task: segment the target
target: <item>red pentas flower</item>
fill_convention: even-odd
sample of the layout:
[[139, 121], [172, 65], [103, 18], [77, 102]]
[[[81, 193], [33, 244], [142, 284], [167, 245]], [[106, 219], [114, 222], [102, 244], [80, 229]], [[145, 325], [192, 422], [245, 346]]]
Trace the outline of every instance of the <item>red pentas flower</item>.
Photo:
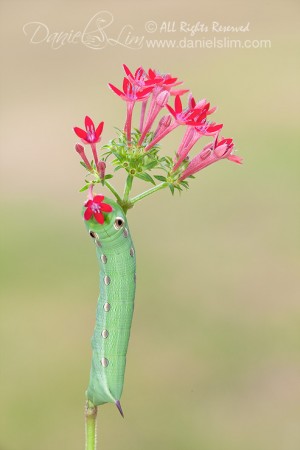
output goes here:
[[97, 143], [99, 142], [101, 138], [101, 134], [103, 130], [104, 122], [101, 122], [96, 129], [94, 123], [90, 117], [86, 115], [85, 120], [85, 126], [86, 130], [76, 127], [74, 127], [74, 131], [78, 137], [80, 137], [83, 143], [86, 144], [90, 144]]
[[159, 134], [145, 147], [145, 152], [152, 148], [155, 144], [176, 128], [181, 125], [185, 125], [191, 127], [200, 126], [206, 118], [209, 108], [210, 104], [204, 101], [194, 106], [190, 104], [187, 108], [183, 109], [182, 103], [179, 95], [176, 95], [174, 105], [174, 110], [169, 104], [165, 105], [175, 120], [164, 131]]
[[205, 146], [200, 153], [193, 158], [190, 162], [188, 166], [183, 172], [180, 177], [180, 180], [183, 180], [189, 176], [192, 175], [206, 167], [222, 159], [227, 159], [236, 163], [241, 164], [242, 162], [242, 158], [236, 155], [232, 154], [234, 148], [234, 144], [232, 138], [222, 138], [219, 142], [218, 135], [216, 135], [214, 142], [211, 143]]
[[151, 69], [148, 70], [147, 79], [147, 84], [149, 85], [154, 84], [158, 85], [158, 84], [165, 88], [165, 86], [173, 86], [183, 83], [176, 80], [178, 79], [173, 77], [169, 74], [161, 74], [155, 70]]
[[140, 88], [142, 88], [146, 87], [145, 84], [145, 80], [147, 75], [145, 71], [141, 66], [136, 70], [134, 74], [133, 74], [125, 64], [123, 64], [123, 67], [129, 81], [134, 85]]
[[180, 97], [178, 94], [175, 98], [174, 110], [170, 105], [166, 105], [169, 111], [173, 116], [178, 124], [194, 126], [201, 125], [202, 120], [206, 118], [209, 108], [210, 104], [206, 102], [200, 105], [196, 105], [193, 107], [189, 106], [189, 107], [183, 110], [182, 103]]
[[154, 86], [154, 92], [157, 93], [161, 92], [163, 90], [168, 90], [170, 93], [170, 95], [182, 95], [190, 91], [187, 89], [171, 89], [174, 87], [179, 85], [183, 83], [182, 81], [177, 81], [178, 79], [173, 77], [169, 74], [160, 74], [157, 70], [149, 69], [147, 74], [147, 78], [144, 85]]
[[131, 83], [127, 77], [124, 77], [123, 82], [123, 92], [116, 87], [110, 83], [109, 82], [109, 87], [121, 98], [127, 102], [132, 102], [144, 100], [147, 96], [149, 96], [153, 89], [153, 87], [152, 86], [143, 88], [144, 87], [139, 87], [135, 84]]
[[[137, 78], [142, 82], [138, 84], [131, 73], [127, 76], [131, 76], [132, 82], [126, 77], [124, 77], [123, 82], [123, 92], [109, 82], [109, 86], [112, 90], [115, 93], [126, 102], [127, 108], [127, 115], [125, 123], [124, 131], [126, 132], [127, 138], [128, 143], [130, 144], [131, 138], [131, 129], [132, 115], [134, 106], [137, 101], [146, 101], [149, 97], [153, 90], [153, 86], [145, 87], [139, 72], [136, 74], [136, 78]], [[131, 71], [126, 67], [125, 71]]]
[[93, 216], [98, 223], [103, 224], [104, 222], [104, 217], [103, 212], [108, 213], [112, 211], [113, 209], [109, 204], [103, 203], [104, 197], [103, 195], [97, 195], [92, 198], [93, 199], [88, 199], [84, 205], [86, 209], [84, 213], [84, 219], [88, 222]]

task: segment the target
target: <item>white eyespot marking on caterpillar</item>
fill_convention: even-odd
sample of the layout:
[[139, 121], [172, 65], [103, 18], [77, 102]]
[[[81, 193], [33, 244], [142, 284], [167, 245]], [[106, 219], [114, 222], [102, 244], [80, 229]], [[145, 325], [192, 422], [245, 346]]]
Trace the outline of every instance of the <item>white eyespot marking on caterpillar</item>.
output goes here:
[[130, 249], [130, 256], [133, 257], [134, 255], [134, 249], [132, 246]]
[[100, 240], [96, 239], [95, 238], [95, 243], [97, 247], [102, 247]]
[[128, 229], [126, 228], [124, 228], [123, 234], [125, 238], [127, 238], [129, 234]]
[[109, 303], [105, 303], [103, 307], [103, 308], [105, 312], [109, 312], [111, 307], [111, 306]]
[[102, 254], [101, 256], [101, 260], [103, 264], [106, 264], [107, 262], [107, 258], [105, 254]]
[[104, 357], [101, 359], [101, 363], [103, 367], [107, 367], [109, 363], [108, 359]]
[[99, 240], [99, 237], [97, 233], [91, 230], [89, 232], [90, 236], [94, 239]]
[[121, 229], [123, 227], [124, 223], [124, 219], [121, 217], [117, 217], [115, 220], [114, 224], [114, 228], [117, 230]]
[[108, 330], [104, 329], [101, 334], [104, 339], [106, 339], [107, 338], [109, 334]]
[[109, 285], [111, 281], [110, 277], [106, 275], [104, 278], [104, 281], [105, 285]]

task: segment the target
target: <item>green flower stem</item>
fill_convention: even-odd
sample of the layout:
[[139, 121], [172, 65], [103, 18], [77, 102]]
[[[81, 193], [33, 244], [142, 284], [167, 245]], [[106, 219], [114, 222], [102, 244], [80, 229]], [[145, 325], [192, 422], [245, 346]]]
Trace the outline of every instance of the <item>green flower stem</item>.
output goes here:
[[123, 203], [127, 203], [129, 198], [130, 191], [131, 191], [133, 180], [133, 176], [129, 174], [127, 178], [124, 192]]
[[96, 450], [96, 425], [97, 411], [97, 407], [92, 404], [92, 402], [88, 401], [87, 400], [85, 407], [85, 440], [86, 438], [85, 445], [85, 450]]
[[147, 196], [148, 196], [168, 186], [168, 182], [164, 182], [160, 184], [134, 197], [129, 201], [133, 204], [134, 204]]
[[114, 194], [118, 202], [121, 202], [121, 198], [117, 192], [111, 184], [107, 181], [105, 181], [105, 184], [108, 189]]

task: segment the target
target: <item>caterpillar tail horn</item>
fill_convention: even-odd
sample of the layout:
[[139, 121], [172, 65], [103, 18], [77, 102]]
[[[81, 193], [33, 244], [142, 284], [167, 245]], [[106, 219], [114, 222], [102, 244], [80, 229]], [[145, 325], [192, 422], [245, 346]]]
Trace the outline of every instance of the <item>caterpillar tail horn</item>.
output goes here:
[[122, 417], [124, 418], [124, 414], [119, 400], [118, 399], [115, 403]]

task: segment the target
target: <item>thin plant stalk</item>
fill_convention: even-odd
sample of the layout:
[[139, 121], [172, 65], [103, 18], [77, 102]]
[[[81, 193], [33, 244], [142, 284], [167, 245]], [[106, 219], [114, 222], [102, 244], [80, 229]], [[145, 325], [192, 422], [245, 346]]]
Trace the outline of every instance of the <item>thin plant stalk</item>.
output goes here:
[[134, 197], [129, 201], [133, 204], [134, 204], [144, 198], [164, 188], [168, 186], [168, 182], [164, 182], [160, 184]]
[[131, 144], [131, 132], [132, 122], [132, 118], [134, 103], [132, 102], [127, 102], [127, 116], [125, 128], [126, 133], [127, 137], [127, 142], [129, 147]]
[[92, 153], [93, 153], [94, 161], [97, 168], [99, 162], [98, 158], [96, 144], [94, 143], [89, 144], [91, 145]]
[[97, 440], [97, 428], [96, 424], [97, 416], [97, 407], [94, 405], [89, 401], [87, 401], [85, 407], [85, 450], [96, 450]]
[[113, 186], [107, 181], [105, 181], [105, 184], [107, 188], [111, 191], [116, 198], [119, 204], [122, 201], [121, 198]]
[[144, 101], [143, 100], [141, 109], [140, 126], [140, 131], [142, 134], [143, 130], [145, 114], [148, 100], [148, 99]]
[[133, 176], [129, 174], [127, 178], [125, 187], [124, 194], [123, 202], [126, 203], [128, 201], [130, 192], [132, 187], [133, 180]]

